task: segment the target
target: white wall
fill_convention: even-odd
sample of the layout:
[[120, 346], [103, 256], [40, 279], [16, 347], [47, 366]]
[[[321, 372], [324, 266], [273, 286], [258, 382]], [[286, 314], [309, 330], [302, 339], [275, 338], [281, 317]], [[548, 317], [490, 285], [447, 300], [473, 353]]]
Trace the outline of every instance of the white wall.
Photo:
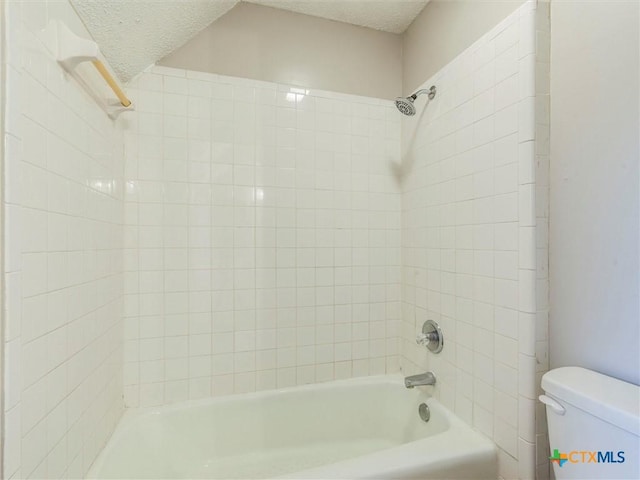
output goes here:
[[[419, 87], [437, 86], [437, 97], [425, 107], [426, 98], [418, 98], [418, 115], [403, 120], [403, 179], [402, 230], [403, 252], [402, 365], [405, 375], [432, 369], [438, 379], [434, 394], [461, 418], [494, 440], [499, 449], [499, 473], [502, 478], [534, 478], [537, 458], [535, 417], [537, 388], [536, 372], [546, 367], [545, 330], [541, 332], [536, 344], [536, 316], [546, 320], [546, 268], [542, 268], [546, 261], [546, 167], [543, 152], [548, 151], [548, 121], [544, 115], [537, 119], [536, 99], [541, 107], [549, 98], [536, 96], [545, 85], [544, 63], [548, 57], [548, 23], [544, 21], [547, 4], [536, 10], [533, 1], [520, 7]], [[433, 355], [413, 341], [423, 322], [429, 318], [441, 323], [446, 343], [440, 355]]]
[[553, 127], [551, 138], [551, 188], [550, 263], [551, 301], [550, 340], [552, 367], [579, 365], [640, 385], [639, 234], [639, 95], [640, 89], [639, 2], [567, 2], [553, 1], [552, 6], [551, 69], [551, 119]]
[[398, 329], [400, 314], [400, 191], [391, 167], [399, 159], [400, 115], [389, 101], [327, 92], [291, 90], [288, 86], [156, 66], [132, 85], [131, 94], [138, 109], [132, 120], [134, 130], [126, 134], [126, 250], [125, 389], [127, 406], [153, 405], [194, 398], [267, 389], [398, 370]]
[[410, 95], [425, 79], [434, 75], [454, 58], [461, 53], [520, 6], [524, 0], [431, 0], [402, 36], [402, 79], [404, 95]]
[[3, 478], [83, 478], [90, 464], [109, 437], [122, 412], [122, 318], [123, 286], [122, 265], [123, 178], [122, 133], [85, 92], [65, 75], [37, 38], [49, 19], [61, 19], [80, 36], [89, 37], [68, 2], [6, 2], [6, 66], [5, 155], [3, 195], [5, 219], [3, 244], [4, 266], [5, 371], [3, 388], [5, 416]]
[[158, 62], [159, 65], [320, 89], [391, 99], [401, 94], [402, 82], [402, 36], [340, 22], [248, 3], [241, 3], [201, 32], [183, 46]]

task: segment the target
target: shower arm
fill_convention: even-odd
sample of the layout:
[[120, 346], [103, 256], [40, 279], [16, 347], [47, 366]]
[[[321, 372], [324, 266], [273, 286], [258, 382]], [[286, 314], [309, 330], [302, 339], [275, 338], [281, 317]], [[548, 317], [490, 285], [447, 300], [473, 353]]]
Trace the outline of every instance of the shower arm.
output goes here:
[[427, 94], [430, 100], [434, 98], [436, 94], [436, 86], [432, 86], [428, 89], [421, 89], [417, 91], [412, 95], [409, 97], [415, 100], [419, 95], [426, 94]]

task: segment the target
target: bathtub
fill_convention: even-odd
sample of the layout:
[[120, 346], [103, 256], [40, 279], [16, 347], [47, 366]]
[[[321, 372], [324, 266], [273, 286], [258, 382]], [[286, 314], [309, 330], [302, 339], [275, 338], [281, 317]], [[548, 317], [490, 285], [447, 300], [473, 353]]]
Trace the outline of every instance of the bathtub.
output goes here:
[[[252, 478], [341, 479], [462, 479], [497, 479], [496, 455], [493, 443], [474, 431], [427, 394], [426, 388], [405, 389], [401, 376], [381, 376], [355, 379], [185, 403], [157, 408], [128, 410], [105, 448], [97, 458], [88, 475], [91, 479], [211, 479]], [[431, 417], [428, 422], [421, 421], [417, 407], [425, 401], [430, 408]]]

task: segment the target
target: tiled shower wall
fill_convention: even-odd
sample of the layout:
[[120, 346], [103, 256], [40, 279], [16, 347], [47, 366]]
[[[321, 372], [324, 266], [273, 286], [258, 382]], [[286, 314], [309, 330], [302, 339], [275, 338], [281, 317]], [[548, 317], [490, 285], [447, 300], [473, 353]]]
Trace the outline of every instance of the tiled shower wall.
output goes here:
[[130, 92], [137, 106], [125, 142], [126, 186], [125, 271], [125, 397], [127, 406], [157, 405], [187, 399], [295, 385], [354, 376], [397, 371], [400, 306], [400, 191], [397, 179], [400, 141], [400, 116], [390, 102], [155, 66], [133, 83]]
[[[540, 463], [539, 475], [545, 478], [544, 416], [535, 423], [538, 374], [546, 371], [546, 319], [548, 283], [546, 273], [548, 134], [548, 86], [548, 4], [526, 3], [421, 86], [437, 85], [438, 94], [431, 103], [403, 123], [403, 245], [402, 368], [408, 374], [432, 369], [438, 378], [434, 394], [464, 420], [494, 440], [499, 449], [499, 473], [502, 478], [534, 478], [536, 469], [536, 440], [542, 441], [537, 458]], [[444, 331], [445, 348], [438, 356], [415, 344], [415, 337], [428, 317], [439, 322]]]
[[62, 20], [79, 35], [90, 38], [68, 2], [13, 1], [4, 3], [6, 71], [5, 150], [3, 198], [5, 203], [4, 256], [5, 345], [4, 398], [5, 417], [3, 478], [82, 478], [110, 435], [123, 410], [122, 393], [122, 333], [123, 277], [122, 272], [123, 174], [123, 134], [85, 92], [65, 75], [38, 38], [50, 18]]
[[[438, 97], [406, 125], [400, 142], [400, 117], [391, 102], [171, 69], [153, 68], [131, 85], [137, 112], [129, 114], [123, 167], [121, 132], [75, 84], [66, 79], [36, 38], [48, 19], [58, 18], [87, 35], [68, 2], [7, 2], [7, 95], [5, 149], [5, 418], [4, 477], [9, 478], [83, 477], [122, 412], [122, 284], [125, 289], [125, 399], [128, 406], [155, 405], [191, 398], [257, 390], [398, 370], [401, 362], [407, 374], [432, 368], [438, 377], [437, 396], [467, 421], [495, 440], [500, 449], [500, 474], [505, 478], [532, 478], [537, 454], [539, 478], [548, 475], [546, 429], [542, 407], [533, 417], [538, 376], [547, 369], [547, 328], [548, 10], [527, 3], [423, 86], [438, 85]], [[445, 330], [446, 348], [438, 358], [412, 344], [425, 318], [436, 318]], [[123, 221], [123, 168], [127, 186]]]
[[528, 338], [526, 348], [529, 355], [535, 352], [536, 360], [536, 398], [524, 400], [528, 405], [521, 409], [522, 415], [529, 415], [531, 410], [535, 408], [535, 425], [531, 425], [531, 417], [521, 417], [521, 421], [526, 421], [527, 427], [520, 436], [529, 443], [536, 443], [536, 479], [543, 480], [550, 478], [549, 445], [545, 406], [537, 400], [537, 395], [542, 394], [541, 385], [541, 377], [549, 368], [549, 228], [549, 192], [550, 144], [550, 1], [539, 1], [536, 8], [535, 43], [535, 102], [535, 160], [534, 167], [536, 227], [536, 322], [535, 331], [536, 337], [535, 350], [531, 350]]

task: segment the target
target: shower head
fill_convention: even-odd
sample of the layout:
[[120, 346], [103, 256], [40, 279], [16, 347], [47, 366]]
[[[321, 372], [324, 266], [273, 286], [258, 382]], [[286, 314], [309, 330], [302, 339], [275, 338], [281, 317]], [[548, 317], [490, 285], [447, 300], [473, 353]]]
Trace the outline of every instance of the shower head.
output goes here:
[[408, 116], [412, 116], [416, 114], [416, 109], [414, 105], [414, 102], [419, 95], [427, 93], [430, 101], [435, 97], [436, 93], [436, 86], [432, 86], [428, 89], [422, 89], [416, 92], [408, 97], [397, 97], [395, 100], [395, 104], [398, 110], [403, 114]]
[[409, 116], [415, 115], [416, 111], [414, 104], [413, 105], [414, 98], [410, 97], [397, 97], [395, 100], [395, 104], [398, 110], [403, 114]]

